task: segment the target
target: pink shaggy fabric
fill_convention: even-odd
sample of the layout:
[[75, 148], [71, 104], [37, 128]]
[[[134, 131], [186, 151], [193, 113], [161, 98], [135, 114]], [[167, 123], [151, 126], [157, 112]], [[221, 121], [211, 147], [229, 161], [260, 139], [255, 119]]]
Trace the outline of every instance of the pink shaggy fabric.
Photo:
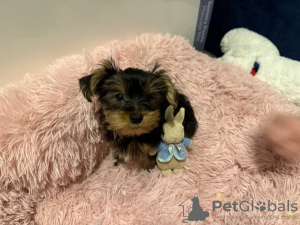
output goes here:
[[[127, 41], [112, 41], [83, 56], [76, 55], [58, 60], [41, 75], [28, 75], [22, 82], [3, 88], [0, 94], [0, 180], [3, 185], [0, 190], [0, 220], [1, 224], [20, 224], [24, 223], [51, 224], [182, 224], [183, 217], [181, 203], [190, 196], [198, 196], [202, 208], [211, 214], [201, 224], [300, 224], [299, 211], [293, 212], [294, 218], [281, 217], [285, 212], [278, 211], [271, 213], [255, 210], [251, 212], [212, 210], [212, 202], [219, 199], [224, 203], [245, 201], [282, 203], [297, 202], [300, 192], [300, 164], [287, 162], [268, 149], [260, 137], [261, 124], [271, 115], [278, 113], [296, 114], [300, 111], [294, 106], [288, 104], [287, 100], [261, 82], [244, 73], [241, 69], [226, 65], [194, 50], [188, 42], [179, 37], [166, 35], [143, 35], [135, 40]], [[151, 69], [157, 61], [166, 70], [178, 89], [188, 96], [194, 108], [199, 124], [199, 128], [194, 138], [195, 146], [189, 154], [189, 161], [182, 174], [163, 178], [157, 167], [150, 172], [133, 169], [125, 165], [114, 167], [111, 155], [104, 157], [108, 151], [97, 121], [97, 102], [89, 103], [82, 97], [78, 87], [78, 78], [91, 72], [102, 60], [110, 57], [114, 58], [118, 67], [125, 68], [130, 66], [145, 69]], [[278, 217], [264, 219], [252, 217], [270, 214]], [[216, 194], [222, 192], [222, 198]], [[229, 216], [239, 216], [233, 219]]]
[[35, 204], [44, 198], [53, 196], [73, 183], [81, 181], [93, 172], [108, 151], [98, 124], [95, 113], [97, 105], [87, 103], [78, 89], [78, 79], [89, 72], [90, 67], [83, 56], [73, 56], [59, 59], [42, 74], [36, 75], [27, 75], [23, 81], [0, 89], [0, 180], [1, 184], [0, 195], [1, 206], [0, 211], [0, 224], [14, 224], [31, 221], [35, 213]]

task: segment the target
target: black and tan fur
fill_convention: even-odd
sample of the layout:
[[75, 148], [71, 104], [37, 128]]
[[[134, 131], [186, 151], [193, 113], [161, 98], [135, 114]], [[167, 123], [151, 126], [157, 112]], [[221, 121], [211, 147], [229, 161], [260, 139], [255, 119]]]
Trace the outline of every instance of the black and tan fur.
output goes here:
[[157, 64], [152, 71], [146, 71], [134, 68], [129, 68], [122, 70], [116, 67], [114, 61], [105, 60], [102, 64], [99, 69], [92, 74], [79, 79], [80, 87], [86, 99], [90, 101], [94, 95], [98, 96], [99, 102], [101, 103], [100, 114], [100, 122], [105, 130], [106, 138], [113, 150], [113, 153], [117, 161], [116, 165], [120, 162], [125, 162], [133, 160], [139, 163], [142, 168], [147, 169], [152, 169], [155, 165], [155, 156], [150, 156], [148, 152], [160, 143], [162, 131], [162, 125], [164, 122], [164, 114], [165, 110], [170, 104], [177, 109], [184, 107], [186, 111], [185, 119], [183, 123], [185, 128], [185, 135], [190, 138], [195, 134], [197, 123], [192, 107], [186, 96], [178, 92], [167, 76], [165, 70], [159, 70]]

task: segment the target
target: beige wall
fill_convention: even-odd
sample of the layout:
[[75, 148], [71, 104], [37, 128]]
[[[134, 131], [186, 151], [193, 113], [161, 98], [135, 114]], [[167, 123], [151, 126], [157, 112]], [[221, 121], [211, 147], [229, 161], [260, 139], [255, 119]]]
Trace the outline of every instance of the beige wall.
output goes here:
[[195, 30], [199, 4], [200, 0], [55, 0], [51, 1], [41, 0], [0, 0], [0, 66], [1, 70], [0, 83], [0, 87], [12, 81], [20, 80], [27, 73], [39, 73], [54, 60], [59, 57], [76, 53], [81, 53], [83, 49], [90, 50], [104, 42], [113, 39], [125, 39], [132, 38], [144, 32], [159, 33], [169, 33], [181, 35], [187, 38], [192, 43]]

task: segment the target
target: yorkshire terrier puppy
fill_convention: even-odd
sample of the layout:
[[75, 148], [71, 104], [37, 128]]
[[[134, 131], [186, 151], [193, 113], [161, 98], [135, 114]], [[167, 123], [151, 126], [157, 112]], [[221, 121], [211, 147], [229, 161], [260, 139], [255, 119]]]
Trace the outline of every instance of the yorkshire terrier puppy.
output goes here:
[[191, 138], [194, 134], [197, 128], [197, 122], [191, 105], [187, 97], [177, 91], [164, 70], [159, 70], [158, 64], [150, 72], [135, 68], [128, 68], [124, 70], [117, 68], [113, 60], [106, 60], [102, 64], [93, 74], [83, 77], [79, 80], [79, 84], [85, 98], [91, 102], [92, 96], [97, 96], [100, 103], [100, 122], [105, 132], [107, 141], [112, 148], [113, 154], [116, 160], [115, 165], [132, 160], [137, 162], [144, 169], [152, 169], [155, 165], [155, 156], [150, 156], [149, 151], [154, 148], [160, 143], [162, 131], [162, 125], [165, 121], [164, 115], [167, 107], [171, 105], [176, 109], [174, 113], [177, 113], [180, 108], [184, 106], [186, 113], [185, 118], [183, 123], [186, 137]]

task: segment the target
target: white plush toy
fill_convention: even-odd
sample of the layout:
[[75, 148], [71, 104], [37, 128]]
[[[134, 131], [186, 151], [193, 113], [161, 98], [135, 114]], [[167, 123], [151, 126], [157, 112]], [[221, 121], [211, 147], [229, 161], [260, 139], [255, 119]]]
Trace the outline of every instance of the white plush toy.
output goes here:
[[254, 32], [244, 28], [238, 28], [232, 30], [225, 34], [225, 35], [221, 41], [221, 49], [224, 54], [220, 59], [225, 62], [240, 66], [249, 72], [249, 76], [254, 76], [274, 87], [284, 95], [292, 102], [297, 105], [300, 105], [300, 62], [298, 61], [280, 56], [279, 52], [275, 45], [268, 39]]

